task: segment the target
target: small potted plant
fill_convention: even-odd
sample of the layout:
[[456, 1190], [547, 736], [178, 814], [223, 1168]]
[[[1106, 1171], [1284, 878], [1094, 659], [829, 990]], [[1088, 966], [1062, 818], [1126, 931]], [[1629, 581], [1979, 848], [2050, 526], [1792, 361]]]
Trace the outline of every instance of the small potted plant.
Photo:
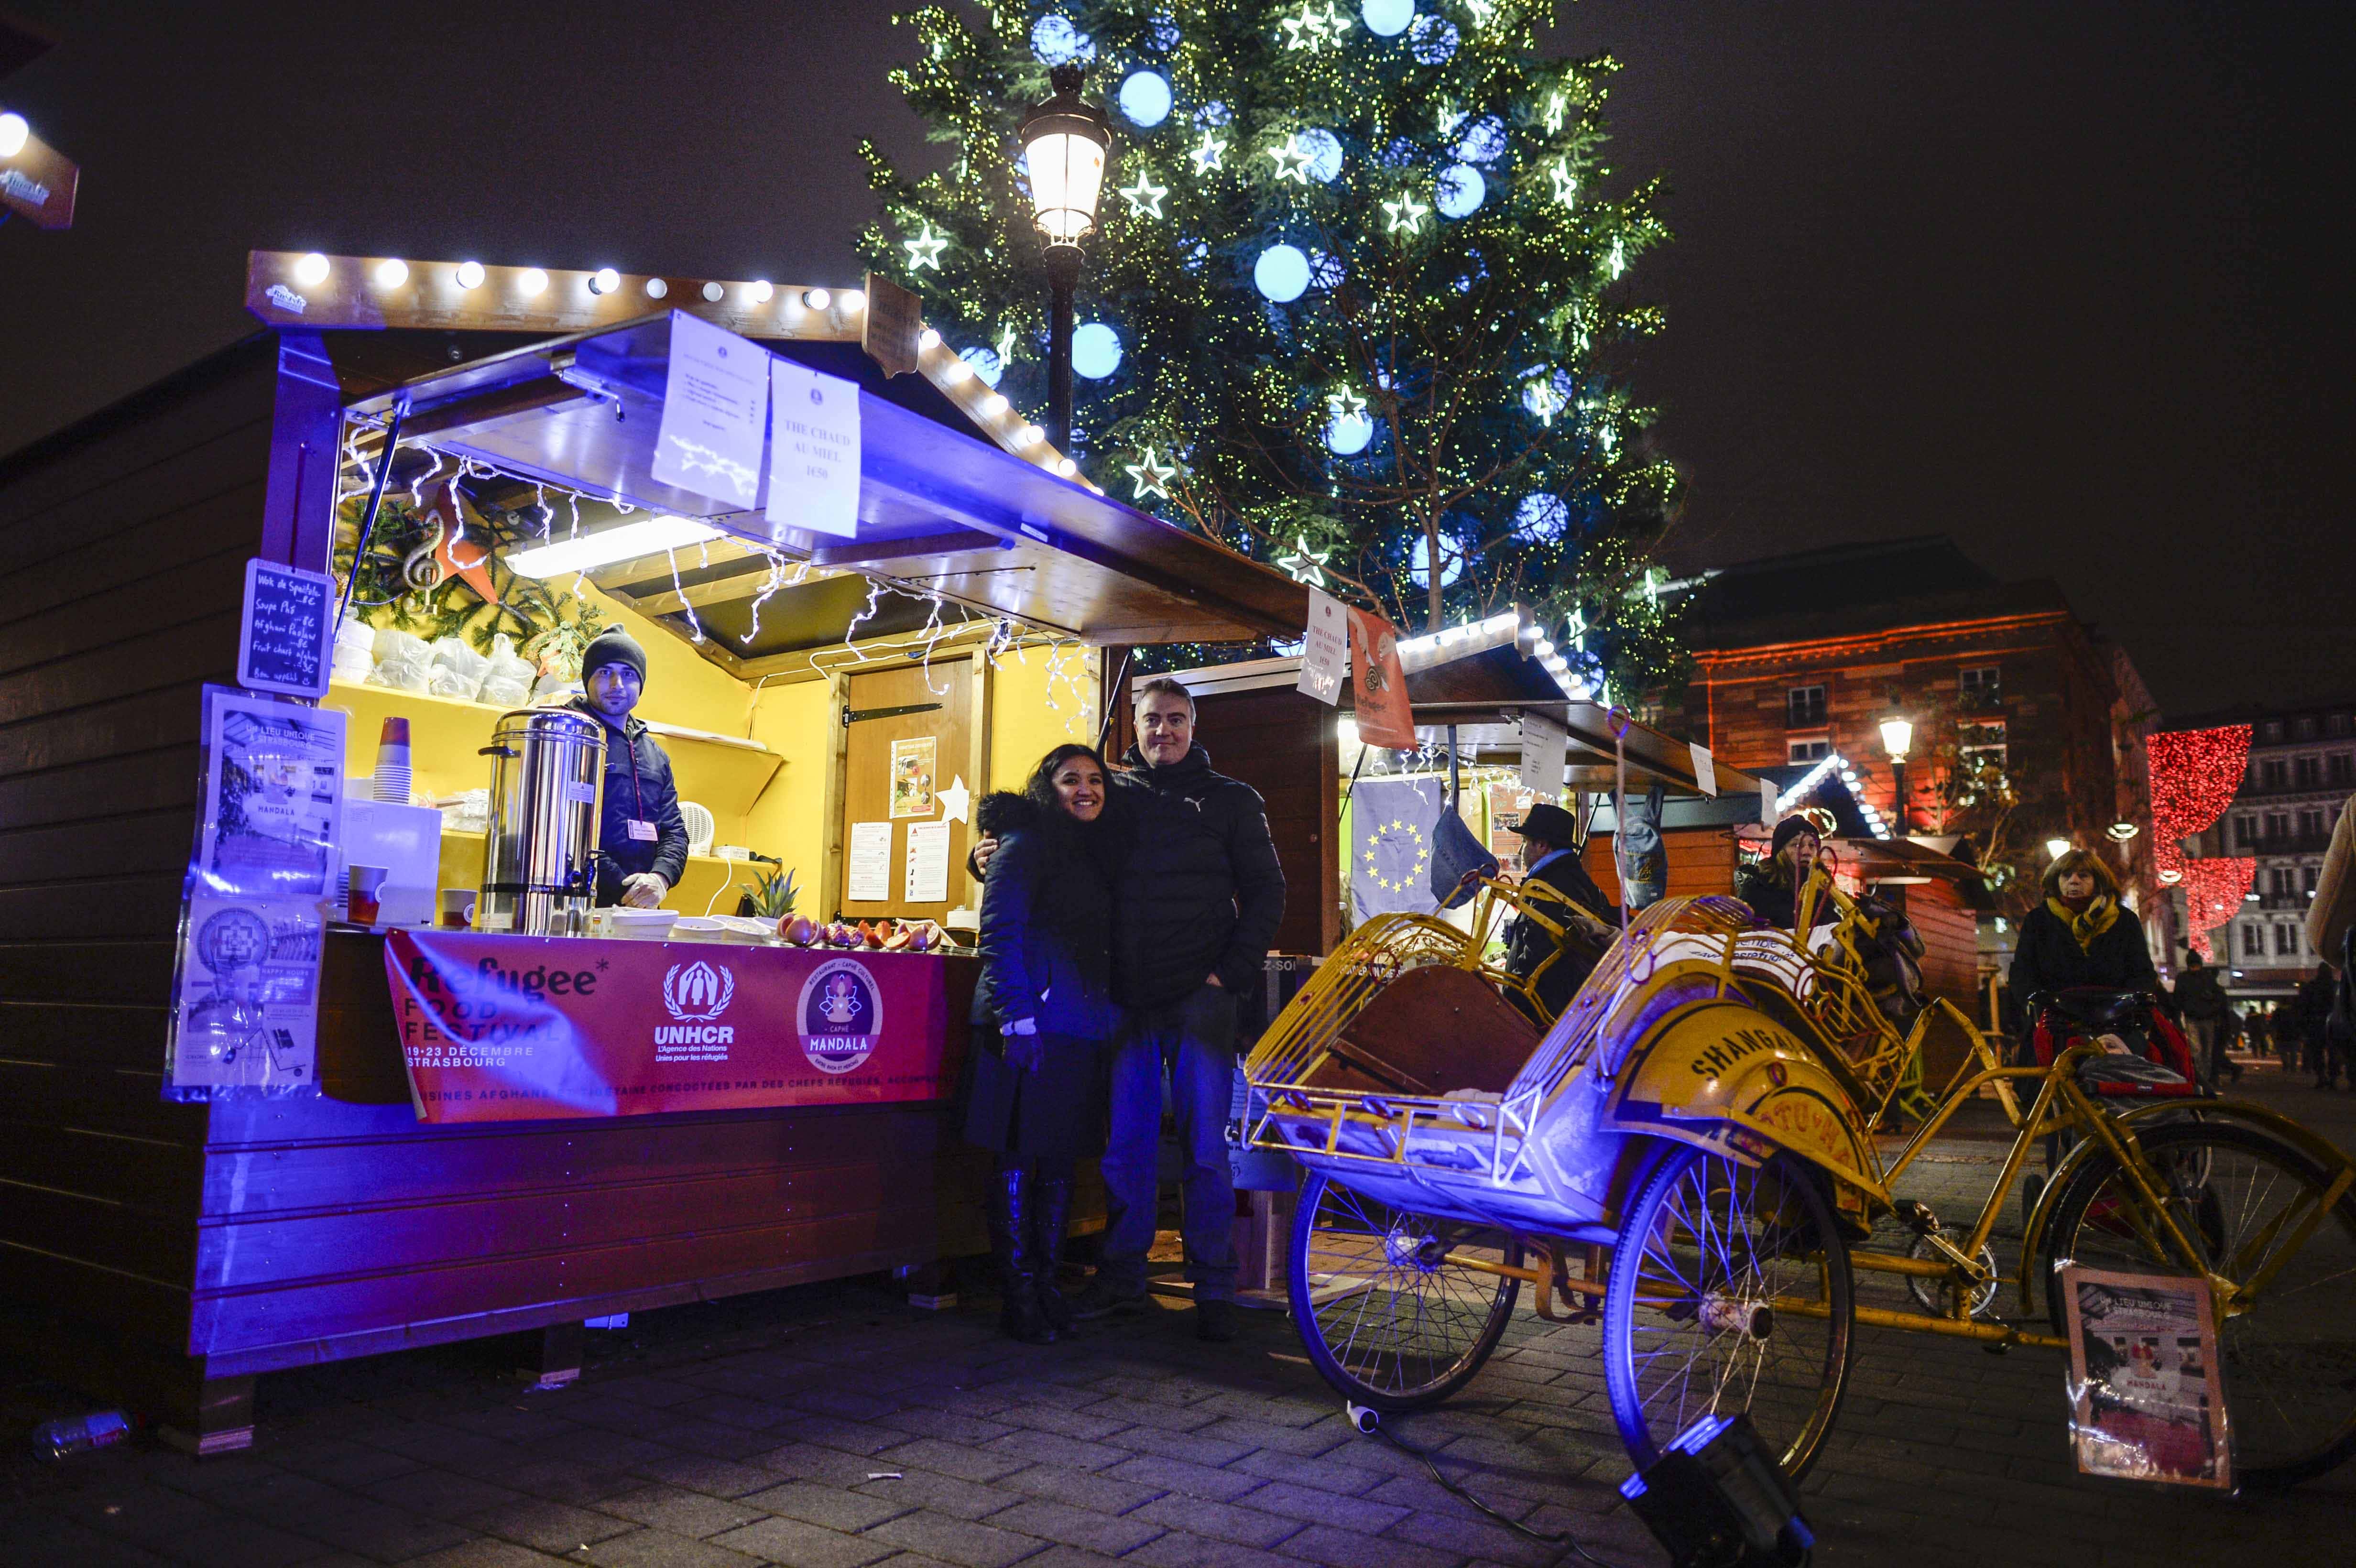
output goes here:
[[[809, 923], [794, 913], [799, 890], [792, 869], [781, 869], [758, 875], [745, 890], [739, 912], [775, 923], [779, 937], [806, 945]], [[795, 927], [804, 928], [804, 934], [797, 936]]]

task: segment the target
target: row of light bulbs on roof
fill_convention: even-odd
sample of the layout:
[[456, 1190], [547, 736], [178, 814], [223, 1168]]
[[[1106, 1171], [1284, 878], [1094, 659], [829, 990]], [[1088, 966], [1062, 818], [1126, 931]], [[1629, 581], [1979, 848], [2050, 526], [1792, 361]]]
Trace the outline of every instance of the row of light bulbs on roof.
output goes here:
[[[838, 307], [847, 315], [862, 312], [867, 302], [863, 291], [810, 288], [800, 292], [798, 302], [815, 312]], [[299, 257], [293, 269], [294, 281], [301, 287], [316, 288], [327, 280], [334, 265], [325, 254], [315, 252]], [[377, 262], [370, 276], [377, 289], [391, 291], [409, 282], [411, 269], [403, 260], [390, 257]], [[466, 261], [451, 269], [451, 279], [459, 290], [471, 292], [487, 282], [487, 269], [478, 261]], [[528, 267], [516, 273], [516, 290], [524, 298], [537, 298], [551, 283], [546, 271]], [[593, 294], [605, 295], [619, 291], [624, 279], [610, 266], [589, 274], [585, 284]], [[777, 295], [774, 285], [764, 280], [743, 285], [752, 304], [766, 304]], [[649, 277], [643, 285], [648, 297], [656, 300], [666, 298], [669, 285], [662, 277]], [[726, 295], [723, 284], [707, 281], [701, 291], [707, 303], [718, 303]]]
[[[867, 303], [864, 292], [856, 288], [836, 291], [817, 287], [800, 291], [798, 301], [809, 311], [840, 310], [846, 317], [863, 311]], [[1047, 464], [1046, 432], [1038, 425], [1026, 423], [1014, 432], [1015, 444], [1034, 461], [1044, 463], [1062, 477], [1076, 477], [1078, 467], [1072, 458], [1057, 454]], [[292, 270], [294, 282], [302, 288], [316, 288], [328, 280], [334, 265], [323, 253], [312, 252], [298, 258]], [[411, 269], [403, 260], [390, 257], [377, 261], [370, 276], [376, 287], [386, 292], [400, 288], [409, 283]], [[451, 279], [461, 291], [471, 291], [485, 284], [487, 271], [479, 261], [465, 261], [451, 268]], [[539, 268], [527, 268], [516, 274], [516, 290], [524, 298], [535, 298], [546, 291], [551, 279]], [[1008, 398], [993, 390], [976, 401], [976, 411], [992, 421], [1001, 421], [1012, 412]], [[954, 386], [972, 379], [977, 373], [963, 357], [948, 353], [940, 368], [941, 376]], [[616, 269], [605, 268], [590, 274], [585, 283], [592, 293], [602, 295], [618, 291], [624, 280]], [[776, 287], [765, 280], [743, 285], [752, 303], [764, 305], [776, 296]], [[942, 338], [929, 326], [922, 331], [918, 345], [926, 355], [943, 350]], [[649, 299], [660, 300], [668, 294], [669, 285], [660, 277], [649, 277], [643, 285]], [[707, 281], [701, 291], [707, 303], [718, 303], [726, 295], [723, 284]]]

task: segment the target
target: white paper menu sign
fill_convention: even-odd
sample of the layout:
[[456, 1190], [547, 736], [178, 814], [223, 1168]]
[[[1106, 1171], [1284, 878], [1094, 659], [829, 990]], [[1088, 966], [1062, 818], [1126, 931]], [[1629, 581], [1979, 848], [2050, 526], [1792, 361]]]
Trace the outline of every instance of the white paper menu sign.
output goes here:
[[1304, 635], [1301, 667], [1295, 688], [1332, 706], [1338, 703], [1339, 687], [1348, 672], [1348, 617], [1339, 602], [1311, 586], [1309, 613]]
[[1567, 755], [1567, 732], [1563, 726], [1547, 716], [1526, 712], [1520, 718], [1520, 764], [1518, 777], [1520, 788], [1541, 801], [1557, 802], [1561, 798], [1565, 784]]
[[758, 497], [769, 391], [768, 365], [772, 357], [752, 341], [685, 313], [673, 311], [666, 390], [651, 470], [655, 480], [735, 507], [751, 507]]
[[914, 904], [946, 902], [951, 827], [947, 821], [912, 823], [908, 826], [905, 879], [905, 901]]
[[852, 823], [851, 829], [846, 902], [883, 902], [890, 901], [889, 882], [892, 867], [893, 821], [886, 820]]
[[1716, 779], [1713, 756], [1710, 750], [1697, 743], [1687, 742], [1697, 786], [1703, 795], [1715, 798], [1719, 793]]
[[855, 536], [861, 471], [861, 419], [858, 385], [781, 357], [771, 358], [771, 431], [766, 517], [774, 527], [848, 538]]

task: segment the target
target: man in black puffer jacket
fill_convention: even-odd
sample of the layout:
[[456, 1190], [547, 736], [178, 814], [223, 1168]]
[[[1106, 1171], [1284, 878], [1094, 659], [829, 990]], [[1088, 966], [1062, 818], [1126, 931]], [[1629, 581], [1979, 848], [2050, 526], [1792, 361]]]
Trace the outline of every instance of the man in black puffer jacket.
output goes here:
[[1282, 918], [1285, 886], [1261, 799], [1249, 785], [1213, 772], [1205, 751], [1193, 743], [1194, 700], [1177, 681], [1158, 678], [1139, 693], [1138, 739], [1114, 782], [1135, 821], [1134, 839], [1115, 897], [1113, 994], [1125, 1010], [1125, 1029], [1112, 1065], [1109, 1146], [1102, 1165], [1110, 1213], [1098, 1273], [1076, 1305], [1078, 1316], [1096, 1317], [1144, 1297], [1146, 1259], [1154, 1239], [1162, 1081], [1166, 1072], [1185, 1161], [1182, 1189], [1186, 1274], [1195, 1287], [1197, 1336], [1216, 1341], [1232, 1338], [1236, 1264], [1229, 1240], [1235, 1202], [1225, 1136], [1234, 1071], [1237, 994], [1260, 981], [1266, 954]]

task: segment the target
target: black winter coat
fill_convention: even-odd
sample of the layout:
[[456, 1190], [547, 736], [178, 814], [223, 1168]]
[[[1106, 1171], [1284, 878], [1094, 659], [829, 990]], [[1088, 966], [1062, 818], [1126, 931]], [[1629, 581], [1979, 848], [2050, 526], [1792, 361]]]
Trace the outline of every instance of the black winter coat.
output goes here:
[[2021, 923], [2009, 976], [2009, 987], [2024, 1007], [2034, 994], [2078, 987], [2159, 993], [2160, 987], [2140, 922], [2133, 912], [2121, 906], [2113, 923], [2086, 948], [2082, 948], [2064, 923], [2041, 901]]
[[[1575, 938], [1561, 944], [1547, 930], [1517, 915], [1505, 928], [1505, 969], [1520, 979], [1537, 974], [1537, 995], [1547, 1016], [1531, 1019], [1543, 1028], [1559, 1014], [1596, 966], [1600, 955]], [[1591, 918], [1609, 923], [1616, 912], [1592, 881], [1575, 852], [1567, 852], [1551, 859], [1524, 881], [1523, 890], [1534, 911], [1560, 924], [1568, 925], [1575, 904]], [[1526, 1014], [1531, 1012], [1520, 993], [1509, 993], [1507, 999]], [[1551, 956], [1555, 961], [1540, 971], [1540, 966]]]
[[[1737, 875], [1736, 896], [1770, 925], [1786, 931], [1794, 931], [1797, 917], [1797, 893], [1794, 885], [1774, 874], [1764, 863], [1744, 867]], [[1831, 923], [1835, 913], [1831, 899], [1819, 897], [1815, 924], [1819, 927]]]
[[[669, 757], [639, 719], [626, 718], [620, 742], [610, 726], [605, 727], [606, 751], [602, 792], [595, 903], [601, 907], [619, 904], [626, 877], [652, 870], [675, 888], [687, 864], [689, 838]], [[659, 835], [654, 840], [631, 838], [627, 826], [633, 820], [654, 822]], [[585, 698], [577, 698], [568, 706], [605, 721]]]
[[1133, 745], [1114, 776], [1114, 799], [1133, 815], [1133, 842], [1116, 892], [1114, 997], [1126, 1007], [1158, 1008], [1183, 1001], [1215, 975], [1229, 993], [1240, 996], [1261, 980], [1263, 962], [1283, 916], [1284, 881], [1261, 798], [1249, 785], [1213, 772], [1205, 747], [1196, 742], [1176, 764], [1151, 767]]
[[1109, 862], [1109, 822], [1087, 825], [1052, 819], [1031, 806], [1008, 826], [988, 869], [980, 909], [979, 947], [983, 965], [981, 988], [991, 1013], [1003, 1025], [1032, 1018], [1040, 1032], [1098, 1040], [1109, 1038], [1120, 1021], [1110, 991], [1115, 868]]

